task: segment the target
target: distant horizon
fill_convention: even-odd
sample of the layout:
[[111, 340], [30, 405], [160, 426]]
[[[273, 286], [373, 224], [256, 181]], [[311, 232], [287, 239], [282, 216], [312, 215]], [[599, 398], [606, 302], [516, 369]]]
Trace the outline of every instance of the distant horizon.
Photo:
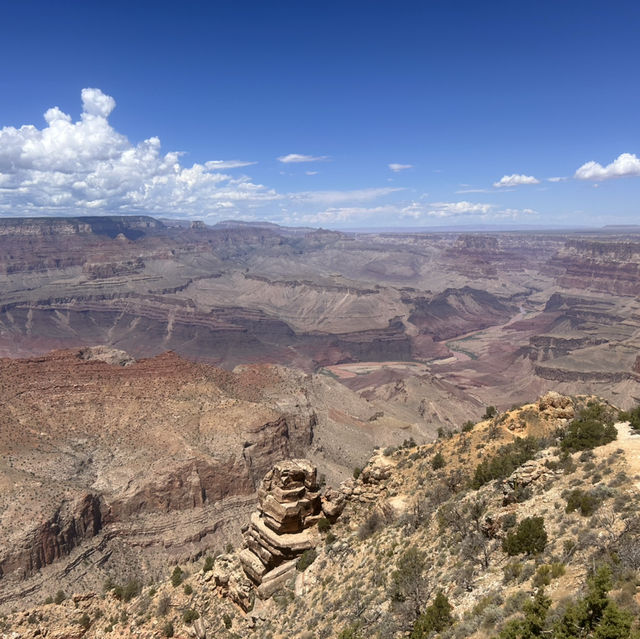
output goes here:
[[105, 213], [98, 214], [92, 213], [59, 215], [42, 215], [6, 216], [0, 215], [0, 223], [10, 221], [84, 219], [139, 217], [152, 219], [165, 224], [173, 222], [180, 226], [188, 227], [194, 222], [204, 223], [207, 228], [226, 225], [249, 226], [257, 227], [261, 226], [283, 228], [319, 230], [327, 230], [348, 233], [389, 233], [393, 234], [443, 232], [482, 232], [539, 231], [566, 231], [570, 232], [593, 231], [640, 230], [640, 224], [610, 224], [601, 226], [585, 225], [566, 226], [562, 225], [507, 224], [503, 223], [465, 224], [443, 224], [428, 226], [379, 226], [341, 227], [287, 224], [281, 224], [267, 220], [260, 220], [224, 219], [211, 223], [207, 223], [200, 219], [186, 219], [178, 217], [174, 218], [163, 215], [151, 215], [144, 213]]

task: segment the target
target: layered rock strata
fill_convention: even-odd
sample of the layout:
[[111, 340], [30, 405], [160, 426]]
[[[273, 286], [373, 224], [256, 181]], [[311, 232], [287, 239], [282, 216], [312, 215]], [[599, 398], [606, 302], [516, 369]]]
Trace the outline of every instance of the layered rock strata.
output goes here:
[[326, 497], [321, 497], [316, 468], [306, 459], [292, 459], [277, 463], [265, 476], [258, 491], [259, 508], [251, 517], [250, 523], [245, 532], [245, 547], [240, 554], [241, 563], [247, 575], [258, 586], [257, 593], [260, 598], [268, 598], [295, 574], [296, 560], [305, 551], [313, 548], [321, 541], [317, 525], [321, 518], [335, 519], [340, 513], [344, 504], [344, 498], [335, 491], [328, 491]]

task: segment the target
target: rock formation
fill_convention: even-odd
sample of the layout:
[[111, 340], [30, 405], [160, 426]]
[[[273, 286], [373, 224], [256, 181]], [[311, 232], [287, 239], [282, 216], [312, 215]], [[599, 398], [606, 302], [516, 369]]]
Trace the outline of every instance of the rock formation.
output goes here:
[[340, 513], [345, 502], [336, 491], [330, 491], [325, 499], [321, 498], [316, 469], [307, 459], [292, 459], [277, 463], [265, 476], [258, 491], [259, 507], [253, 514], [245, 535], [246, 548], [241, 551], [240, 558], [245, 572], [258, 587], [258, 597], [267, 598], [286, 583], [295, 574], [296, 560], [302, 553], [315, 547], [320, 540], [317, 522], [324, 517], [334, 520]]

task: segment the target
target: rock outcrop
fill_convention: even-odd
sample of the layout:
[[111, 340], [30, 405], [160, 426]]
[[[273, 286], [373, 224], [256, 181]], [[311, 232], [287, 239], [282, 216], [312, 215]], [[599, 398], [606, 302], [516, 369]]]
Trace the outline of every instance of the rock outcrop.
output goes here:
[[259, 507], [253, 514], [245, 535], [245, 547], [240, 553], [240, 559], [246, 573], [257, 586], [257, 595], [262, 598], [267, 598], [286, 583], [295, 573], [297, 559], [302, 553], [315, 547], [321, 541], [317, 524], [323, 517], [334, 519], [339, 515], [344, 505], [344, 499], [335, 491], [328, 491], [326, 498], [321, 498], [316, 469], [309, 460], [293, 459], [277, 463], [265, 476], [258, 491]]
[[538, 400], [538, 408], [541, 413], [547, 416], [557, 419], [572, 419], [575, 415], [575, 410], [573, 401], [570, 397], [562, 395], [554, 391], [550, 391]]

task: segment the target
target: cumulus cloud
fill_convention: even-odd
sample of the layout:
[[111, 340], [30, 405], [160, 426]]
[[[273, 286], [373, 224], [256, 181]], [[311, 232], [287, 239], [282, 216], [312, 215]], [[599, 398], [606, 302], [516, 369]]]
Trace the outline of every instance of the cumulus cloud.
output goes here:
[[220, 169], [238, 166], [238, 162], [213, 161], [184, 167], [181, 163], [179, 152], [162, 153], [160, 140], [155, 136], [134, 145], [110, 125], [108, 118], [116, 105], [115, 100], [98, 89], [88, 88], [82, 90], [82, 115], [76, 123], [58, 107], [49, 108], [44, 115], [47, 126], [41, 129], [33, 125], [0, 128], [0, 211], [6, 214], [107, 213], [140, 213], [208, 216], [217, 214], [219, 202], [231, 202], [244, 207], [281, 198], [275, 191], [253, 183], [246, 177], [234, 177], [221, 173]]
[[494, 183], [493, 186], [499, 188], [506, 187], [510, 187], [520, 185], [540, 184], [540, 180], [539, 180], [533, 176], [529, 176], [522, 174], [513, 174], [511, 175], [504, 175], [499, 181]]
[[329, 158], [326, 156], [313, 156], [309, 155], [299, 154], [292, 153], [287, 155], [276, 158], [282, 163], [301, 163], [323, 161]]
[[614, 161], [607, 165], [603, 166], [595, 161], [591, 161], [584, 164], [576, 171], [575, 177], [584, 180], [604, 180], [614, 178], [634, 176], [640, 176], [640, 160], [635, 154], [627, 153], [621, 153]]
[[567, 178], [565, 177], [551, 177], [547, 179], [549, 182], [556, 183], [562, 182], [567, 180]]
[[388, 168], [394, 172], [401, 172], [401, 171], [413, 168], [413, 165], [409, 164], [390, 163], [389, 165], [388, 163]]
[[83, 115], [87, 116], [93, 116], [103, 118], [107, 118], [116, 106], [116, 102], [112, 97], [105, 94], [100, 90], [95, 88], [86, 88], [81, 91], [81, 96], [83, 108]]

